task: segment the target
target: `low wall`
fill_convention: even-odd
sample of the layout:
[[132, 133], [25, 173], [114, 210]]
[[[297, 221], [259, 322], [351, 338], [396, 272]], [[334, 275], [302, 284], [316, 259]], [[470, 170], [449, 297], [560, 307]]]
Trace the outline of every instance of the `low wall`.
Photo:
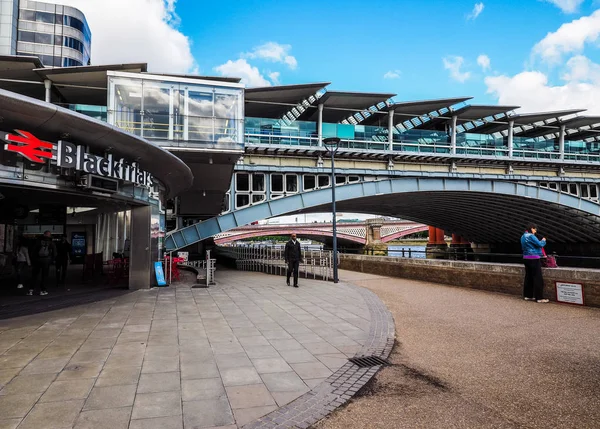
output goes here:
[[[515, 295], [522, 295], [524, 272], [524, 266], [516, 264], [500, 264], [477, 262], [423, 259], [413, 259], [392, 257], [361, 255], [350, 255], [342, 254], [340, 258], [340, 268], [360, 272], [410, 279], [510, 294]], [[543, 268], [544, 282], [544, 297], [556, 302], [555, 281], [583, 284], [585, 305], [600, 307], [600, 270], [577, 268]]]

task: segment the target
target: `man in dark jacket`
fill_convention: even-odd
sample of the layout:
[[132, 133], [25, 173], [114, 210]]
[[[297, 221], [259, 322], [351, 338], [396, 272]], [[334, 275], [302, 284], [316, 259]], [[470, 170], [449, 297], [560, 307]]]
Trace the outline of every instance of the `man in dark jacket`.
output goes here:
[[71, 259], [71, 246], [67, 239], [65, 235], [61, 236], [61, 240], [56, 247], [57, 252], [56, 257], [56, 281], [57, 285], [62, 284], [64, 285], [66, 278], [68, 264]]
[[56, 251], [56, 247], [52, 240], [51, 233], [50, 231], [45, 231], [43, 237], [39, 240], [30, 256], [32, 260], [33, 266], [31, 284], [28, 295], [33, 295], [38, 275], [41, 273], [40, 290], [40, 295], [47, 295], [46, 286], [46, 280], [48, 276], [51, 262], [55, 260], [57, 252]]
[[298, 273], [299, 265], [302, 259], [300, 243], [297, 241], [295, 233], [291, 233], [291, 239], [285, 244], [284, 257], [285, 261], [288, 266], [287, 275], [287, 285], [290, 286], [290, 277], [293, 271], [294, 281], [294, 287], [298, 287]]

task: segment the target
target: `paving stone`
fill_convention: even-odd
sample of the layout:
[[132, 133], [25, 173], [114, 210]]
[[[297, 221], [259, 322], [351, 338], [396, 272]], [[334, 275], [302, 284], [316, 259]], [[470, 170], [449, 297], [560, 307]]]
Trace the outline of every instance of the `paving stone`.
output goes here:
[[137, 384], [140, 378], [141, 366], [123, 366], [121, 367], [105, 367], [101, 372], [96, 383], [96, 387], [102, 387], [120, 385], [128, 385]]
[[179, 356], [173, 357], [160, 357], [153, 359], [144, 359], [142, 367], [142, 373], [153, 373], [172, 372], [179, 371]]
[[302, 390], [286, 392], [271, 392], [272, 395], [276, 402], [279, 407], [282, 407], [298, 398], [307, 392], [309, 389], [308, 387]]
[[283, 358], [260, 358], [258, 359], [252, 359], [252, 363], [253, 363], [258, 373], [262, 374], [271, 373], [288, 372], [293, 370]]
[[111, 350], [109, 349], [101, 349], [97, 350], [85, 351], [80, 351], [74, 354], [69, 362], [69, 365], [73, 364], [94, 363], [102, 363], [106, 361]]
[[122, 408], [115, 408], [108, 411], [106, 410], [98, 410], [84, 411], [80, 413], [76, 423], [74, 429], [128, 429], [132, 407], [124, 407]]
[[220, 375], [219, 370], [216, 363], [211, 361], [212, 362], [181, 362], [181, 376], [182, 380], [186, 380], [201, 379], [219, 377]]
[[268, 390], [263, 384], [258, 384], [256, 385], [236, 386], [226, 387], [227, 395], [232, 408], [235, 409], [251, 408], [275, 405], [275, 402]]
[[221, 378], [209, 378], [211, 379], [189, 380], [182, 380], [182, 401], [193, 401], [211, 399], [217, 399], [226, 396], [226, 393]]
[[130, 424], [129, 429], [183, 429], [182, 415], [166, 417], [161, 417], [146, 419], [131, 420]]
[[55, 358], [51, 359], [36, 359], [32, 361], [24, 368], [20, 374], [24, 375], [43, 374], [55, 374], [61, 371], [66, 365], [68, 361], [68, 358]]
[[218, 367], [220, 371], [231, 368], [242, 367], [254, 367], [251, 361], [248, 357], [246, 353], [237, 353], [239, 354], [225, 355], [221, 355], [215, 356], [215, 360]]
[[187, 402], [183, 402], [183, 416], [185, 428], [206, 428], [230, 425], [235, 422], [232, 411], [226, 396], [219, 398], [202, 400]]
[[303, 345], [308, 351], [314, 355], [331, 354], [338, 354], [340, 353], [338, 349], [326, 342], [318, 342], [313, 343], [307, 343]]
[[280, 355], [274, 347], [270, 346], [249, 346], [245, 348], [246, 353], [251, 359], [260, 358], [267, 358], [280, 357]]
[[181, 401], [180, 392], [161, 392], [159, 393], [149, 393], [136, 395], [132, 415], [132, 419], [139, 419], [159, 417], [164, 417], [181, 415], [182, 411], [181, 406]]
[[6, 385], [0, 392], [0, 395], [9, 395], [25, 393], [41, 393], [45, 391], [56, 378], [57, 374], [40, 374], [38, 375], [19, 375], [13, 378], [11, 382]]
[[12, 368], [8, 369], [4, 369], [0, 370], [0, 393], [2, 389], [2, 388], [7, 384], [19, 373], [21, 369], [19, 368]]
[[236, 368], [231, 368], [220, 371], [224, 386], [248, 385], [257, 384], [262, 382], [260, 377], [258, 373], [254, 367], [240, 367]]
[[156, 392], [179, 391], [181, 390], [180, 380], [181, 378], [179, 372], [168, 372], [166, 373], [159, 373], [141, 374], [141, 375], [137, 389], [137, 393], [152, 393]]
[[69, 363], [59, 375], [57, 379], [59, 381], [64, 381], [77, 379], [96, 378], [100, 374], [103, 364], [101, 363], [91, 363], [73, 364]]
[[304, 379], [308, 379], [328, 377], [333, 372], [320, 362], [311, 362], [307, 363], [302, 363], [290, 364], [294, 370], [300, 377]]
[[257, 419], [277, 409], [277, 406], [267, 406], [263, 407], [257, 407], [241, 409], [237, 409], [233, 410], [236, 424], [240, 427]]
[[263, 374], [261, 376], [263, 381], [270, 392], [281, 392], [304, 391], [308, 391], [308, 387], [295, 372], [284, 372], [286, 373]]
[[40, 397], [42, 393], [20, 393], [18, 394], [13, 394], [4, 396], [0, 396], [0, 418], [4, 419], [25, 417]]
[[84, 401], [82, 400], [76, 400], [72, 401], [66, 401], [46, 403], [37, 403], [19, 426], [19, 429], [38, 429], [42, 428], [63, 429], [72, 428], [78, 416]]
[[303, 348], [302, 350], [291, 350], [283, 351], [279, 352], [282, 358], [289, 364], [301, 363], [318, 362], [317, 358], [312, 354]]
[[41, 397], [39, 402], [47, 402], [64, 401], [78, 399], [86, 399], [95, 382], [95, 379], [80, 379], [82, 380], [58, 381], [53, 382], [45, 393]]
[[21, 423], [22, 419], [18, 418], [19, 419], [1, 419], [0, 422], [0, 429], [16, 429], [19, 424]]
[[126, 385], [123, 386], [94, 387], [91, 392], [84, 406], [84, 410], [101, 409], [124, 407], [132, 406], [134, 402], [136, 387], [135, 385]]

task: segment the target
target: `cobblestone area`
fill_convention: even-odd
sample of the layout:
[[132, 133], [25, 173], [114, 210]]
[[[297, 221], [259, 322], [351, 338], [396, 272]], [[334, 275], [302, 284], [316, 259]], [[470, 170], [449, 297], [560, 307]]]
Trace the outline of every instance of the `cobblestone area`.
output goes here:
[[[320, 384], [304, 395], [287, 405], [245, 426], [244, 429], [281, 429], [296, 428], [305, 429], [316, 423], [338, 407], [344, 404], [364, 386], [377, 372], [381, 367], [360, 368], [351, 362], [346, 362], [342, 367]], [[365, 289], [350, 285], [346, 286], [359, 292], [366, 303], [370, 313], [370, 325], [369, 336], [355, 357], [370, 356], [375, 356], [385, 359], [390, 355], [394, 344], [395, 336], [395, 326], [391, 314], [375, 294]]]

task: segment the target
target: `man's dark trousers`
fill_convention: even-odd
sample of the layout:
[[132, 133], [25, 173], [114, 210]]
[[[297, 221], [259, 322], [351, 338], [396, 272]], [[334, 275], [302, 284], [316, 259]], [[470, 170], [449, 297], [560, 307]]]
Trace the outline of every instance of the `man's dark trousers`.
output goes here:
[[41, 273], [40, 288], [41, 291], [46, 291], [46, 282], [49, 272], [50, 265], [51, 261], [50, 258], [39, 258], [33, 265], [31, 286], [30, 289], [34, 291], [37, 280], [37, 278]]
[[62, 284], [64, 285], [66, 278], [68, 263], [68, 259], [58, 259], [57, 257], [56, 264], [56, 281], [57, 285]]
[[295, 260], [293, 261], [289, 261], [288, 263], [287, 278], [287, 283], [289, 284], [292, 273], [293, 272], [294, 283], [294, 287], [298, 285], [298, 273], [300, 260]]

